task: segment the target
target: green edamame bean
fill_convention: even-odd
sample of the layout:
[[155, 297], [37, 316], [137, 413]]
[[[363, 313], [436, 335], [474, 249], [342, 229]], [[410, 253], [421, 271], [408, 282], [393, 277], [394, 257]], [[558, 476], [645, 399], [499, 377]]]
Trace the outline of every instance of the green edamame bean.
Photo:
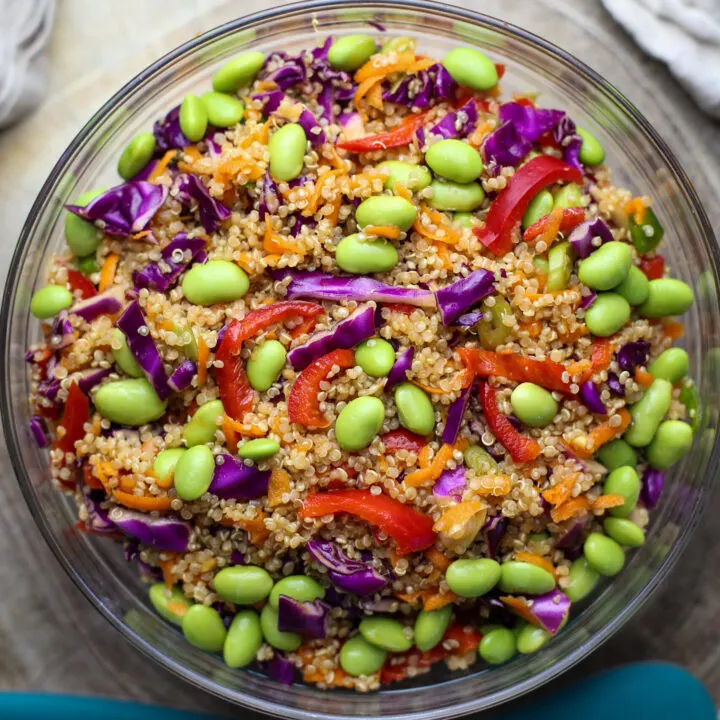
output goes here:
[[617, 293], [608, 292], [599, 294], [597, 298], [586, 311], [585, 318], [586, 325], [593, 335], [600, 337], [608, 337], [612, 335], [627, 323], [630, 317], [631, 309], [626, 299]]
[[335, 255], [337, 264], [342, 270], [354, 274], [365, 274], [389, 271], [399, 263], [399, 256], [396, 248], [391, 242], [383, 238], [373, 239], [365, 238], [361, 233], [355, 233], [344, 238], [336, 247]]
[[499, 586], [502, 591], [508, 593], [538, 595], [551, 591], [555, 586], [555, 579], [552, 574], [542, 568], [529, 563], [516, 561], [508, 561], [501, 564], [501, 574]]
[[656, 469], [666, 470], [681, 459], [688, 451], [692, 445], [693, 435], [692, 427], [684, 421], [669, 420], [661, 423], [652, 441], [645, 452], [649, 464]]
[[499, 297], [494, 297], [494, 302], [492, 306], [483, 305], [483, 317], [475, 326], [482, 347], [489, 350], [494, 350], [500, 345], [505, 343], [510, 335], [511, 331], [509, 326], [505, 322], [505, 318], [512, 318], [513, 314], [510, 304], [505, 298]]
[[565, 209], [573, 207], [582, 207], [583, 203], [582, 198], [582, 190], [576, 183], [568, 183], [557, 192], [554, 198], [553, 209], [558, 208]]
[[392, 345], [387, 341], [381, 338], [371, 338], [357, 345], [354, 351], [356, 363], [361, 367], [366, 374], [372, 377], [384, 377], [388, 375], [395, 361], [395, 351]]
[[130, 180], [142, 170], [150, 161], [155, 151], [156, 143], [155, 137], [152, 133], [146, 132], [137, 135], [129, 142], [119, 157], [117, 169], [120, 176], [126, 180]]
[[459, 225], [464, 228], [470, 228], [474, 227], [475, 221], [473, 214], [468, 212], [455, 212], [453, 215], [453, 222]]
[[435, 424], [435, 416], [432, 401], [425, 391], [409, 382], [403, 382], [395, 388], [394, 397], [400, 423], [404, 427], [412, 432], [424, 436], [428, 435], [433, 431]]
[[246, 609], [237, 613], [230, 624], [223, 646], [223, 659], [229, 668], [240, 668], [249, 665], [254, 659], [263, 642], [263, 635], [259, 616], [255, 610]]
[[604, 576], [613, 576], [618, 574], [622, 570], [625, 560], [625, 555], [620, 545], [614, 540], [600, 533], [594, 532], [589, 535], [584, 544], [584, 555], [590, 567], [599, 573]]
[[181, 104], [179, 114], [179, 123], [181, 131], [186, 138], [192, 142], [197, 142], [203, 138], [207, 129], [208, 121], [207, 110], [205, 105], [200, 98], [193, 94], [188, 94], [184, 98]]
[[449, 565], [446, 571], [446, 581], [451, 590], [459, 596], [468, 598], [477, 597], [484, 595], [494, 588], [501, 579], [501, 565], [494, 560], [486, 558], [479, 559], [464, 559], [456, 560]]
[[151, 603], [158, 614], [170, 622], [178, 626], [182, 626], [184, 615], [193, 603], [184, 594], [180, 588], [174, 587], [169, 591], [163, 582], [153, 584], [150, 588], [149, 597]]
[[240, 457], [258, 462], [268, 459], [273, 456], [279, 451], [280, 447], [279, 443], [275, 440], [268, 438], [259, 438], [243, 443], [238, 449], [237, 453]]
[[71, 293], [66, 287], [58, 285], [47, 285], [34, 293], [31, 300], [30, 309], [32, 314], [39, 319], [47, 319], [55, 316], [63, 310], [71, 307], [73, 303], [73, 298]]
[[185, 637], [192, 645], [207, 652], [220, 652], [223, 648], [227, 632], [220, 614], [213, 608], [200, 604], [195, 604], [189, 608], [183, 618], [182, 625], [182, 630]]
[[538, 275], [548, 275], [549, 269], [549, 264], [547, 259], [539, 256], [533, 257], [533, 264], [536, 270]]
[[622, 546], [634, 548], [641, 547], [645, 541], [645, 537], [641, 528], [630, 520], [623, 518], [607, 517], [603, 523], [603, 528], [606, 534]]
[[183, 343], [181, 346], [187, 358], [197, 362], [198, 358], [198, 347], [196, 338], [191, 326], [187, 324], [183, 327], [176, 327], [175, 330]]
[[247, 363], [246, 372], [251, 386], [260, 392], [265, 392], [276, 382], [286, 364], [287, 353], [283, 345], [278, 340], [268, 340], [257, 346], [253, 351]]
[[273, 647], [281, 651], [290, 652], [296, 651], [302, 643], [302, 638], [299, 634], [291, 632], [283, 632], [278, 629], [278, 611], [269, 603], [263, 607], [260, 617], [260, 624], [265, 641]]
[[374, 396], [357, 397], [349, 402], [341, 411], [337, 418], [335, 426], [335, 432], [338, 443], [343, 450], [350, 452], [355, 452], [366, 448], [378, 434], [382, 426], [385, 415], [385, 409], [381, 400]]
[[406, 627], [396, 620], [386, 617], [375, 616], [364, 618], [360, 623], [358, 630], [365, 640], [375, 646], [391, 652], [405, 652], [413, 646], [413, 635], [410, 627]]
[[600, 578], [600, 574], [594, 569], [590, 565], [585, 557], [581, 556], [572, 562], [568, 575], [569, 583], [565, 590], [565, 593], [572, 603], [580, 602], [592, 592], [596, 586]]
[[626, 466], [622, 466], [612, 471], [607, 477], [604, 484], [604, 493], [621, 495], [625, 500], [624, 504], [618, 507], [612, 508], [608, 512], [615, 517], [628, 517], [637, 504], [641, 487], [641, 483], [638, 474], [634, 468]]
[[565, 289], [569, 281], [572, 271], [575, 253], [570, 243], [566, 241], [558, 244], [551, 247], [548, 253], [548, 271], [546, 285], [547, 292], [553, 292]]
[[230, 303], [244, 296], [249, 288], [249, 279], [247, 275], [239, 266], [232, 262], [224, 260], [211, 260], [203, 264], [195, 264], [185, 275], [182, 282], [182, 290], [187, 300], [194, 305], [208, 306], [218, 303]]
[[462, 184], [436, 179], [431, 183], [432, 195], [428, 200], [429, 205], [435, 209], [445, 211], [471, 212], [477, 209], [483, 202], [485, 195], [481, 185], [476, 182]]
[[578, 279], [589, 287], [598, 291], [610, 290], [620, 284], [627, 276], [632, 264], [632, 252], [630, 246], [622, 242], [612, 241], [604, 244], [588, 257], [580, 262], [578, 273]]
[[689, 374], [689, 358], [687, 352], [681, 348], [670, 348], [661, 353], [648, 367], [648, 371], [653, 377], [665, 379], [675, 385], [681, 382]]
[[388, 195], [379, 195], [368, 198], [360, 203], [355, 213], [356, 224], [361, 228], [371, 225], [378, 226], [384, 226], [388, 225], [397, 227], [402, 231], [409, 231], [417, 215], [417, 210], [414, 204], [403, 197]]
[[232, 93], [243, 87], [249, 86], [264, 64], [265, 56], [262, 52], [247, 52], [235, 58], [224, 65], [214, 74], [212, 81], [213, 91], [224, 93]]
[[464, 461], [465, 465], [474, 471], [477, 475], [492, 474], [497, 471], [498, 466], [496, 461], [492, 457], [484, 448], [479, 445], [471, 445], [464, 451]]
[[637, 455], [634, 449], [625, 441], [621, 438], [617, 438], [602, 446], [596, 453], [596, 459], [610, 471], [612, 471], [622, 466], [627, 466], [635, 468], [637, 464]]
[[195, 445], [185, 451], [176, 464], [174, 474], [174, 487], [179, 498], [188, 501], [192, 501], [198, 499], [207, 491], [211, 484], [214, 471], [214, 457], [210, 448], [205, 445]]
[[282, 181], [291, 181], [300, 175], [303, 169], [307, 140], [304, 129], [298, 123], [288, 123], [275, 132], [270, 138], [268, 146], [270, 161], [270, 173], [275, 180]]
[[135, 426], [140, 426], [159, 419], [165, 412], [167, 403], [160, 400], [151, 384], [144, 378], [114, 381], [102, 385], [96, 393], [93, 402], [97, 411], [104, 417], [113, 422], [124, 425]]
[[156, 478], [162, 482], [166, 481], [174, 472], [177, 463], [185, 452], [185, 448], [173, 448], [161, 451], [156, 457], [152, 469], [153, 473]]
[[435, 174], [454, 182], [464, 184], [474, 181], [483, 173], [483, 162], [479, 152], [467, 143], [456, 139], [443, 139], [432, 145], [428, 150], [425, 156], [425, 161]]
[[432, 181], [432, 175], [428, 168], [423, 165], [415, 164], [399, 161], [384, 161], [377, 166], [377, 169], [387, 174], [384, 184], [384, 187], [389, 190], [394, 190], [395, 185], [401, 185], [406, 187], [412, 191], [419, 191], [429, 186]]
[[[68, 246], [75, 256], [82, 258], [94, 254], [103, 239], [103, 232], [92, 223], [87, 221], [68, 211], [64, 221], [64, 234]], [[103, 194], [104, 190], [97, 189], [80, 195], [73, 204], [84, 207], [96, 198]]]
[[638, 308], [638, 312], [642, 317], [655, 318], [680, 315], [687, 311], [692, 304], [694, 299], [693, 291], [687, 284], [679, 280], [670, 278], [650, 280], [648, 296], [645, 302]]
[[582, 127], [576, 127], [576, 133], [583, 139], [579, 153], [580, 162], [586, 165], [598, 165], [604, 162], [605, 156], [605, 151], [599, 140], [591, 133]]
[[417, 43], [415, 39], [410, 37], [395, 37], [385, 42], [380, 50], [380, 54], [400, 53], [413, 51], [414, 52], [417, 46]]
[[494, 665], [503, 664], [512, 658], [516, 652], [516, 641], [514, 633], [510, 629], [504, 628], [496, 628], [483, 636], [478, 649], [480, 655], [483, 660], [489, 664]]
[[452, 616], [452, 605], [448, 605], [437, 610], [419, 612], [414, 627], [414, 637], [416, 647], [423, 652], [431, 649], [441, 642], [445, 632], [450, 623]]
[[614, 288], [614, 292], [620, 295], [626, 299], [630, 305], [635, 306], [640, 305], [646, 301], [649, 293], [649, 281], [646, 275], [636, 265], [631, 265], [627, 275], [623, 281]]
[[629, 411], [632, 418], [632, 424], [623, 436], [626, 442], [635, 447], [644, 447], [650, 444], [660, 423], [670, 407], [672, 396], [672, 384], [668, 381], [661, 378], [656, 378], [639, 401], [630, 407]]
[[116, 364], [124, 373], [131, 377], [136, 378], [143, 377], [144, 373], [129, 348], [125, 334], [120, 329], [116, 328], [112, 331], [111, 347], [111, 351]]
[[542, 190], [530, 201], [523, 217], [522, 222], [522, 228], [526, 229], [533, 224], [549, 214], [553, 208], [554, 199], [551, 193], [547, 190]]
[[269, 604], [275, 609], [277, 609], [280, 595], [284, 595], [295, 600], [302, 601], [311, 601], [324, 598], [325, 594], [325, 590], [318, 582], [313, 579], [303, 575], [292, 575], [283, 578], [275, 584], [269, 598]]
[[213, 584], [217, 593], [226, 601], [241, 605], [252, 605], [265, 599], [273, 589], [273, 580], [267, 571], [263, 568], [249, 565], [241, 566], [226, 567], [217, 572], [213, 579]]
[[494, 63], [483, 53], [473, 48], [455, 48], [446, 55], [443, 61], [444, 66], [455, 81], [474, 90], [483, 91], [489, 90], [498, 84], [498, 74]]
[[385, 663], [387, 652], [369, 643], [359, 634], [348, 639], [342, 646], [339, 658], [341, 668], [351, 676], [356, 677], [363, 675], [371, 675], [379, 671]]
[[89, 256], [81, 258], [76, 258], [75, 262], [76, 266], [81, 273], [86, 276], [89, 276], [99, 271], [99, 267], [94, 256]]
[[356, 70], [366, 63], [377, 51], [377, 47], [374, 38], [365, 34], [356, 34], [342, 37], [332, 44], [328, 52], [328, 61], [332, 67], [339, 70], [352, 71]]
[[514, 413], [520, 421], [532, 427], [544, 427], [552, 422], [558, 411], [558, 404], [550, 392], [532, 383], [527, 382], [519, 384], [511, 393], [511, 405]]
[[190, 447], [201, 445], [214, 441], [215, 434], [224, 415], [224, 408], [221, 400], [217, 399], [205, 403], [199, 407], [185, 426], [183, 430], [183, 437], [187, 446]]
[[543, 628], [532, 625], [528, 623], [522, 623], [515, 634], [517, 651], [522, 654], [532, 654], [538, 651], [550, 640], [552, 636], [548, 631]]
[[227, 128], [241, 121], [244, 115], [245, 106], [243, 102], [231, 95], [219, 92], [210, 91], [204, 94], [200, 98], [205, 107], [209, 124], [222, 128]]

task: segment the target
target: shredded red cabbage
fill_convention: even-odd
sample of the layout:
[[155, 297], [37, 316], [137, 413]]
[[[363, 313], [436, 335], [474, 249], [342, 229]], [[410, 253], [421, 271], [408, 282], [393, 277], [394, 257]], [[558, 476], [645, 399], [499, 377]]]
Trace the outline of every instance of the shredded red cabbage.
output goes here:
[[654, 509], [657, 505], [661, 496], [664, 484], [665, 472], [647, 466], [642, 478], [642, 484], [640, 498], [644, 506], [649, 510]]
[[491, 293], [494, 289], [494, 274], [484, 269], [479, 269], [455, 282], [436, 291], [435, 295], [438, 308], [440, 312], [443, 324], [449, 325], [465, 311]]
[[458, 326], [465, 327], [471, 327], [478, 323], [483, 317], [483, 313], [480, 311], [471, 311], [471, 312], [462, 314], [455, 320], [453, 324]]
[[499, 109], [499, 118], [504, 123], [510, 122], [515, 128], [518, 135], [532, 143], [537, 142], [541, 136], [553, 129], [566, 114], [560, 110], [538, 108], [514, 102], [502, 104]]
[[290, 632], [297, 633], [307, 638], [316, 639], [325, 638], [327, 634], [328, 614], [330, 606], [318, 599], [311, 601], [300, 601], [281, 594], [278, 601], [278, 629], [282, 632]]
[[263, 666], [269, 676], [278, 682], [285, 685], [293, 685], [295, 674], [295, 666], [279, 651], [275, 650], [272, 659]]
[[501, 514], [497, 514], [487, 520], [482, 530], [483, 536], [488, 548], [488, 556], [495, 557], [506, 531], [507, 523], [507, 519]]
[[467, 137], [475, 128], [478, 120], [478, 114], [477, 107], [474, 101], [470, 100], [455, 112], [451, 112], [447, 114], [435, 125], [430, 130], [431, 134], [439, 135], [446, 139]]
[[602, 415], [606, 415], [607, 411], [600, 396], [600, 392], [597, 386], [592, 381], [588, 380], [583, 383], [580, 387], [579, 395], [582, 402], [591, 412]]
[[557, 633], [568, 614], [571, 604], [569, 598], [557, 588], [548, 593], [534, 598], [528, 601], [529, 610], [532, 615], [537, 621], [539, 625], [552, 635]]
[[415, 73], [405, 75], [402, 79], [389, 89], [384, 91], [383, 100], [415, 109], [423, 110], [442, 101], [451, 99], [457, 85], [448, 72], [441, 64], [436, 64], [425, 70]]
[[561, 549], [569, 560], [573, 560], [580, 556], [582, 552], [582, 546], [584, 542], [588, 519], [587, 514], [581, 518], [574, 521], [572, 525], [555, 544], [555, 549]]
[[180, 108], [179, 105], [170, 110], [164, 119], [156, 121], [153, 127], [153, 131], [156, 141], [156, 149], [163, 153], [171, 149], [181, 149], [191, 144], [181, 131], [179, 123], [179, 112]]
[[188, 238], [186, 233], [179, 233], [161, 251], [161, 260], [157, 262], [151, 262], [142, 269], [133, 273], [133, 282], [136, 289], [147, 288], [166, 293], [178, 278], [182, 272], [192, 265], [205, 247], [205, 241], [200, 238]]
[[254, 466], [248, 466], [240, 459], [227, 454], [221, 454], [216, 457], [215, 469], [209, 491], [222, 499], [250, 500], [266, 495], [270, 476], [270, 470], [260, 471]]
[[102, 369], [96, 368], [83, 371], [78, 380], [79, 389], [87, 396], [92, 388], [93, 388], [112, 372], [110, 369]]
[[444, 470], [435, 482], [433, 489], [433, 494], [440, 497], [452, 497], [458, 501], [461, 499], [463, 491], [466, 485], [466, 474], [465, 469], [462, 465], [452, 470]]
[[50, 440], [48, 436], [46, 423], [43, 417], [33, 415], [29, 423], [29, 429], [38, 448], [44, 448], [50, 446]]
[[472, 384], [463, 390], [457, 399], [450, 406], [442, 436], [442, 442], [451, 445], [455, 443], [460, 430], [461, 423], [469, 401], [472, 387]]
[[109, 535], [118, 533], [118, 527], [109, 517], [108, 511], [103, 508], [101, 503], [107, 499], [104, 491], [98, 490], [94, 490], [84, 485], [81, 490], [84, 504], [87, 511], [87, 518], [84, 525], [95, 534]]
[[608, 388], [613, 395], [617, 397], [625, 397], [625, 391], [623, 386], [620, 382], [618, 377], [614, 372], [609, 372], [608, 375], [607, 384]]
[[174, 371], [168, 380], [168, 384], [172, 390], [179, 392], [190, 386], [193, 378], [197, 372], [197, 364], [191, 360], [184, 360]]
[[211, 197], [207, 189], [197, 175], [183, 173], [176, 179], [174, 187], [177, 199], [184, 205], [189, 208], [193, 199], [196, 203], [200, 222], [207, 233], [215, 231], [220, 223], [230, 217], [231, 211], [217, 200]]
[[597, 298], [597, 294], [593, 292], [588, 295], [582, 297], [579, 308], [586, 309], [590, 307], [594, 303]]
[[609, 242], [614, 239], [611, 230], [607, 224], [603, 219], [598, 217], [584, 222], [573, 229], [569, 235], [568, 240], [574, 249], [579, 258], [586, 258], [598, 248], [592, 244], [593, 238], [599, 237], [602, 243]]
[[499, 166], [516, 166], [525, 158], [532, 148], [531, 142], [518, 133], [516, 126], [509, 121], [502, 124], [487, 136], [483, 144], [483, 153], [487, 163]]
[[408, 370], [411, 368], [415, 350], [412, 346], [405, 350], [398, 356], [387, 377], [384, 389], [388, 392], [397, 385], [405, 381]]
[[376, 570], [369, 562], [353, 560], [346, 555], [338, 545], [330, 541], [313, 538], [307, 543], [306, 548], [311, 557], [329, 570], [328, 574], [331, 581], [338, 589], [360, 595], [366, 595], [376, 592], [388, 583], [388, 579]]
[[617, 360], [621, 370], [632, 373], [636, 366], [647, 364], [650, 348], [649, 342], [642, 340], [629, 342], [623, 345], [619, 350], [616, 355]]
[[54, 320], [48, 338], [48, 345], [55, 351], [63, 349], [72, 345], [75, 340], [75, 336], [73, 328], [68, 318], [68, 313], [65, 311], [61, 311]]
[[87, 322], [90, 322], [101, 315], [116, 315], [122, 308], [126, 297], [122, 288], [115, 287], [85, 300], [82, 300], [71, 307], [69, 311], [71, 313], [77, 315]]
[[154, 517], [146, 513], [134, 511], [116, 506], [110, 510], [108, 517], [122, 532], [137, 539], [141, 542], [158, 549], [173, 552], [183, 552], [187, 551], [191, 530], [189, 524], [174, 517]]
[[579, 159], [579, 155], [582, 144], [582, 138], [577, 134], [575, 124], [565, 113], [553, 130], [553, 137], [560, 146], [563, 153], [563, 158], [565, 162], [583, 173], [583, 168]]

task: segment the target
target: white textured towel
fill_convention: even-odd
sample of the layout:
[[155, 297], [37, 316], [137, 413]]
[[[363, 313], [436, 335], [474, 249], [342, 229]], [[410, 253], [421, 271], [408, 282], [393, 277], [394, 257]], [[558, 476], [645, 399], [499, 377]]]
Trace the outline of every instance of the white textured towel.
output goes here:
[[602, 0], [606, 9], [632, 36], [644, 51], [667, 64], [670, 70], [692, 95], [700, 106], [711, 115], [720, 118], [720, 0]]

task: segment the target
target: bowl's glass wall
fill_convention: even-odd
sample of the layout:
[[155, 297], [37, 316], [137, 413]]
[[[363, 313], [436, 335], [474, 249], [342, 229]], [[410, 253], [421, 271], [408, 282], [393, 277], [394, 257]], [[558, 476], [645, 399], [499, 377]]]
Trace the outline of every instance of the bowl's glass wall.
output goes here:
[[[626, 621], [670, 568], [694, 524], [712, 480], [710, 460], [717, 453], [718, 363], [712, 360], [720, 333], [717, 292], [717, 256], [712, 234], [688, 179], [643, 119], [613, 90], [574, 60], [537, 39], [496, 21], [438, 6], [364, 3], [291, 8], [215, 30], [160, 61], [116, 95], [82, 132], [57, 165], [31, 212], [10, 273], [3, 308], [4, 352], [2, 358], [3, 422], [15, 468], [33, 513], [48, 542], [78, 584], [109, 619], [139, 647], [183, 677], [230, 700], [278, 715], [356, 716], [360, 715], [444, 717], [489, 707], [535, 687], [576, 662]], [[643, 193], [651, 189], [655, 208], [666, 230], [665, 250], [675, 274], [696, 287], [697, 302], [685, 319], [685, 341], [707, 410], [692, 453], [674, 472], [653, 520], [645, 547], [629, 556], [628, 568], [608, 586], [538, 655], [518, 658], [502, 668], [462, 675], [432, 676], [442, 684], [427, 690], [427, 675], [411, 688], [363, 696], [341, 692], [323, 693], [309, 687], [276, 685], [254, 673], [228, 670], [219, 659], [196, 650], [150, 610], [143, 587], [114, 544], [71, 531], [74, 520], [72, 506], [47, 482], [47, 456], [35, 448], [26, 429], [29, 417], [27, 376], [23, 356], [27, 344], [39, 338], [39, 324], [28, 316], [30, 294], [41, 281], [52, 251], [62, 245], [62, 204], [88, 188], [115, 184], [115, 161], [128, 139], [178, 103], [187, 92], [205, 89], [215, 68], [244, 49], [297, 51], [322, 41], [329, 33], [380, 32], [366, 24], [367, 18], [380, 23], [388, 30], [383, 36], [414, 35], [424, 52], [440, 55], [457, 44], [476, 44], [511, 68], [503, 82], [506, 92], [534, 90], [542, 93], [542, 105], [564, 107], [577, 122], [595, 133], [605, 145], [617, 183]]]

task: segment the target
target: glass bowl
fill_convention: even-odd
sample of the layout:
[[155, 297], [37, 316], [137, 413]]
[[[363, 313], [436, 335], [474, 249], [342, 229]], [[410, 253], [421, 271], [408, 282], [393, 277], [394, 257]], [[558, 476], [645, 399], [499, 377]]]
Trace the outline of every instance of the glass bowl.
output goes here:
[[[444, 718], [483, 710], [517, 697], [557, 676], [595, 649], [633, 615], [665, 577], [686, 544], [714, 480], [713, 469], [718, 462], [719, 360], [718, 252], [710, 225], [691, 183], [671, 151], [641, 114], [616, 90], [583, 63], [540, 38], [507, 23], [469, 11], [429, 2], [347, 2], [343, 0], [288, 6], [242, 18], [195, 38], [146, 69], [111, 98], [82, 130], [60, 158], [32, 207], [14, 256], [5, 291], [2, 310], [3, 351], [0, 357], [2, 421], [14, 470], [37, 525], [62, 566], [91, 602], [134, 646], [183, 679], [232, 703], [283, 717], [352, 718], [369, 715], [393, 718]], [[664, 250], [676, 275], [696, 287], [696, 302], [685, 318], [685, 343], [704, 403], [703, 421], [691, 453], [670, 475], [659, 508], [653, 513], [645, 547], [630, 554], [624, 572], [603, 587], [577, 612], [564, 630], [536, 655], [520, 656], [502, 667], [459, 673], [438, 670], [415, 681], [365, 696], [343, 691], [324, 692], [305, 685], [281, 686], [252, 671], [230, 671], [220, 659], [191, 647], [177, 630], [155, 615], [147, 599], [146, 587], [123, 558], [119, 545], [74, 531], [74, 504], [54, 490], [48, 479], [46, 453], [36, 448], [29, 433], [28, 375], [23, 356], [27, 345], [40, 339], [40, 326], [29, 314], [30, 295], [42, 282], [49, 257], [63, 244], [62, 205], [87, 188], [116, 184], [116, 159], [129, 138], [148, 127], [186, 94], [207, 88], [213, 71], [234, 55], [247, 49], [296, 51], [323, 41], [326, 36], [362, 32], [384, 37], [413, 34], [425, 53], [441, 56], [456, 45], [476, 45], [510, 68], [503, 82], [505, 92], [536, 90], [542, 93], [542, 105], [564, 108], [580, 124], [595, 133], [604, 145], [617, 184], [653, 196], [654, 208], [666, 230]]]

